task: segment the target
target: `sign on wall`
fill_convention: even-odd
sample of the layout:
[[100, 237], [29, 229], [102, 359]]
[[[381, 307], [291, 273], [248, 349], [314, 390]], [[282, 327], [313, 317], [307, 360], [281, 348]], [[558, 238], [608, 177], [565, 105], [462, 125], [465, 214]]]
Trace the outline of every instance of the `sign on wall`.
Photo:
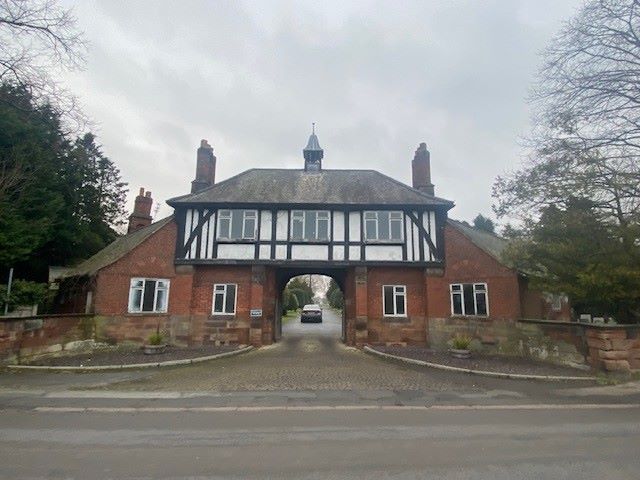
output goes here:
[[253, 318], [257, 318], [262, 317], [262, 309], [251, 309], [250, 312], [250, 317]]

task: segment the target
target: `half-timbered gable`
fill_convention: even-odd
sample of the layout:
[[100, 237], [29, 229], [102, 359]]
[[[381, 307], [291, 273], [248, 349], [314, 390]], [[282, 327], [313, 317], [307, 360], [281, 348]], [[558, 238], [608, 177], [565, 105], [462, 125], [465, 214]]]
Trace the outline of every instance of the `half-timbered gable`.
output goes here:
[[354, 264], [384, 263], [443, 264], [443, 231], [447, 211], [453, 204], [446, 200], [422, 193], [378, 172], [370, 170], [320, 170], [252, 169], [199, 192], [170, 200], [179, 226], [179, 235], [176, 259], [179, 263], [219, 263], [243, 261], [265, 263], [300, 261]]

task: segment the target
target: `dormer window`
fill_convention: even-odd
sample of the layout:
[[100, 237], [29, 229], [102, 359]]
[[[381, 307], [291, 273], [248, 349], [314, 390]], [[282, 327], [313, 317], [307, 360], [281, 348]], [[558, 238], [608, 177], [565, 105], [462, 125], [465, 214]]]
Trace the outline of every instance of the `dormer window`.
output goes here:
[[220, 240], [255, 240], [256, 236], [257, 216], [257, 210], [232, 209], [232, 210], [219, 210], [217, 237]]

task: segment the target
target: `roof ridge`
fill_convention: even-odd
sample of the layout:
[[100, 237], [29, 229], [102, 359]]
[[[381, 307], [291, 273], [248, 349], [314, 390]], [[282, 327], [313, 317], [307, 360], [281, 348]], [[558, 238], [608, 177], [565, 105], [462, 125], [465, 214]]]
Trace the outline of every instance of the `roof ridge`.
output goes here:
[[254, 170], [259, 170], [256, 168], [251, 168], [246, 170], [221, 181], [194, 193], [190, 193], [176, 197], [171, 198], [166, 201], [166, 203], [172, 206], [172, 202], [181, 200], [187, 197], [191, 196], [195, 196], [213, 189], [231, 181]]

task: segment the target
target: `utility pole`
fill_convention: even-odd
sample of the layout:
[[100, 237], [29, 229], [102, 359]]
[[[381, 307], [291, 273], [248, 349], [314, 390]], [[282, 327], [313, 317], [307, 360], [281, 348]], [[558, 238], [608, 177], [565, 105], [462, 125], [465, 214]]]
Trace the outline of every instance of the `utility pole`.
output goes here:
[[5, 317], [8, 313], [9, 303], [9, 298], [11, 291], [13, 276], [13, 274], [14, 270], [12, 266], [9, 271], [9, 277], [7, 287], [7, 296], [5, 304], [4, 313]]

